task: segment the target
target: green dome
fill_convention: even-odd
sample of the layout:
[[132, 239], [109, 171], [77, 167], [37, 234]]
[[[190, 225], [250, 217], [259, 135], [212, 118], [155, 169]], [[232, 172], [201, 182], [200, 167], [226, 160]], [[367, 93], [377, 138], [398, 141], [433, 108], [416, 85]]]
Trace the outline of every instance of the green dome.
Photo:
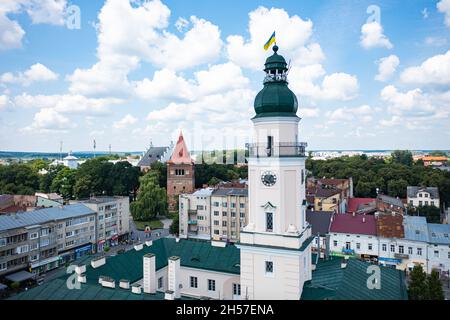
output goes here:
[[[264, 81], [264, 87], [257, 95], [254, 102], [254, 107], [256, 114], [255, 118], [276, 116], [297, 117], [296, 114], [298, 107], [298, 102], [296, 96], [288, 87], [286, 78], [287, 64], [285, 60], [282, 56], [277, 54], [278, 46], [273, 46], [274, 54], [267, 58], [265, 65], [266, 78]], [[278, 73], [278, 77], [274, 76]]]

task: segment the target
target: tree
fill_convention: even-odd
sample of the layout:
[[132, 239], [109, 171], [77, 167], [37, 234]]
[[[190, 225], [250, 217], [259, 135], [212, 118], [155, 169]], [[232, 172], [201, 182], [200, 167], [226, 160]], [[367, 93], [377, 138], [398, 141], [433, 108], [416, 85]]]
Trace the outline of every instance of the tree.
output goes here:
[[408, 184], [407, 180], [401, 179], [397, 179], [399, 180], [392, 180], [388, 181], [387, 189], [388, 191], [388, 195], [394, 197], [398, 197], [402, 198], [406, 197], [406, 191]]
[[413, 164], [413, 160], [412, 153], [408, 150], [396, 150], [391, 153], [391, 154], [393, 162], [405, 165], [410, 166]]
[[426, 274], [423, 269], [421, 265], [415, 265], [413, 269], [410, 274], [409, 286], [408, 291], [410, 301], [411, 300], [423, 300], [427, 298], [427, 278]]
[[208, 185], [211, 186], [215, 186], [219, 184], [220, 182], [220, 180], [218, 178], [214, 177], [213, 177], [208, 181]]
[[89, 175], [85, 175], [87, 176], [79, 177], [76, 181], [73, 190], [73, 195], [78, 199], [84, 199], [89, 198], [91, 194], [90, 193], [92, 183], [91, 178]]
[[431, 274], [427, 276], [427, 299], [430, 300], [444, 300], [444, 294], [442, 286], [442, 284], [439, 278], [439, 274], [436, 270], [432, 270]]
[[423, 216], [426, 217], [427, 222], [430, 223], [440, 223], [440, 219], [441, 217], [440, 213], [440, 209], [434, 206], [430, 206], [429, 205], [425, 206], [420, 206], [416, 208], [415, 207], [409, 208], [408, 214], [411, 215]]
[[160, 187], [158, 181], [159, 178], [157, 173], [153, 171], [150, 171], [140, 179], [140, 185], [136, 201], [131, 203], [131, 211], [133, 218], [138, 221], [145, 221], [155, 217], [158, 215], [167, 215], [167, 197], [166, 190]]
[[179, 233], [179, 215], [175, 216], [173, 220], [171, 225], [170, 226], [169, 231], [171, 234], [178, 235]]
[[51, 187], [51, 192], [55, 192], [60, 194], [64, 199], [73, 199], [73, 188], [75, 184], [76, 179], [76, 169], [72, 169], [65, 167], [58, 172], [52, 182]]

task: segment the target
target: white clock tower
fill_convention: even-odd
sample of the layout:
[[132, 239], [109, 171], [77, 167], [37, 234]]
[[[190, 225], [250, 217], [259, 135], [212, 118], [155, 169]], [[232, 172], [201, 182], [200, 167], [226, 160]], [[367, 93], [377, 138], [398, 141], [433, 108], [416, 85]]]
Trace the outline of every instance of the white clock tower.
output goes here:
[[306, 143], [298, 142], [298, 124], [300, 119], [296, 114], [298, 106], [296, 95], [288, 88], [286, 60], [277, 54], [278, 46], [273, 47], [274, 54], [267, 58], [265, 65], [266, 76], [264, 80], [264, 87], [255, 98], [254, 106], [256, 114], [252, 119], [254, 126], [254, 142], [248, 145], [249, 156], [248, 160], [249, 198], [249, 224], [241, 231], [239, 244], [241, 259], [241, 295], [243, 299], [268, 299], [273, 300], [300, 299], [304, 282], [311, 279], [311, 229], [305, 219], [305, 151]]

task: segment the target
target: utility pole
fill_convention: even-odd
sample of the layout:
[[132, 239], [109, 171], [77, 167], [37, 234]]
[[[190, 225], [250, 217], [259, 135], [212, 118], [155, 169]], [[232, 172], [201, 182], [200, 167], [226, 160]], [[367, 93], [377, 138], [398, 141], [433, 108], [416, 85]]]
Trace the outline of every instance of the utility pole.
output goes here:
[[109, 144], [109, 155], [111, 155], [111, 144]]
[[96, 142], [94, 138], [93, 143], [94, 157], [95, 159], [96, 155], [95, 151], [96, 149]]

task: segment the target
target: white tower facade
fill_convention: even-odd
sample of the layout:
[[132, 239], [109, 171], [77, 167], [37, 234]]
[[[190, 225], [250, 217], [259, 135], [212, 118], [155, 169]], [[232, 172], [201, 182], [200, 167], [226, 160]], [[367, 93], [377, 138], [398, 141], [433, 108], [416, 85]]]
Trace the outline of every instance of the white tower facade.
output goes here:
[[301, 296], [304, 282], [311, 279], [311, 229], [306, 221], [305, 206], [305, 184], [306, 180], [305, 163], [305, 144], [298, 141], [298, 126], [300, 119], [296, 114], [298, 105], [295, 95], [287, 86], [287, 66], [283, 57], [277, 54], [278, 47], [274, 46], [274, 54], [267, 59], [265, 65], [266, 77], [264, 81], [264, 87], [256, 97], [254, 106], [256, 115], [252, 120], [254, 125], [254, 143], [248, 144], [249, 156], [248, 160], [249, 206], [249, 222], [242, 232], [239, 245], [241, 257], [241, 294], [243, 299], [298, 300]]

